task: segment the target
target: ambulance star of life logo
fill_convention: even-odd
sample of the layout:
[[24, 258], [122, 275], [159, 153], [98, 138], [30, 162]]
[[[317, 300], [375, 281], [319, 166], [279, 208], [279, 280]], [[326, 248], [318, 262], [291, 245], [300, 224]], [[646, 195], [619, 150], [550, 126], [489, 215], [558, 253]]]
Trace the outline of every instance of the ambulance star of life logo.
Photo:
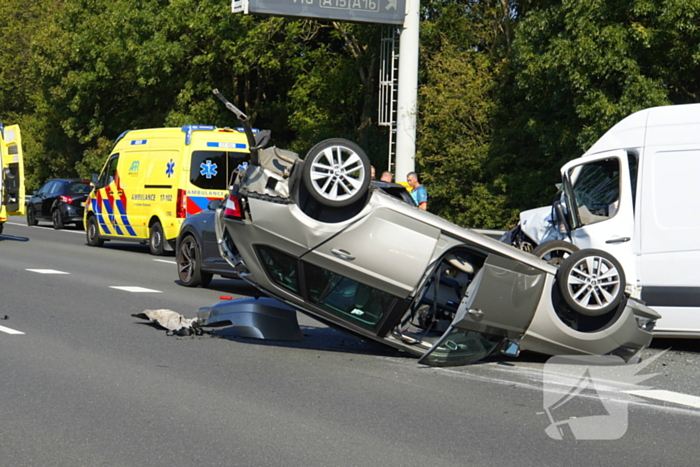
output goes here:
[[211, 160], [207, 160], [206, 163], [201, 163], [200, 165], [201, 171], [200, 169], [200, 174], [208, 179], [210, 179], [217, 175], [217, 164], [212, 162]]
[[166, 174], [169, 179], [174, 173], [174, 169], [175, 163], [173, 159], [169, 159], [171, 160], [166, 164]]
[[628, 403], [642, 400], [634, 396], [634, 392], [641, 392], [649, 387], [637, 385], [657, 374], [637, 374], [664, 353], [664, 351], [640, 363], [634, 358], [627, 364], [619, 357], [614, 355], [596, 356], [554, 356], [545, 363], [543, 378], [543, 406], [550, 423], [545, 430], [549, 437], [558, 440], [566, 439], [587, 440], [613, 440], [621, 438], [626, 433], [628, 426]]

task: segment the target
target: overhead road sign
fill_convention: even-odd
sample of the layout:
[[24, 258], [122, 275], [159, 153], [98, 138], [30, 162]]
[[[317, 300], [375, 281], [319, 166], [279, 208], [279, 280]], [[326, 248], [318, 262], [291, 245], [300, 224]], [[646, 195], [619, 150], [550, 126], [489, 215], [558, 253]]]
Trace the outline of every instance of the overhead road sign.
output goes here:
[[236, 13], [250, 13], [332, 20], [399, 25], [404, 25], [406, 10], [406, 0], [232, 0], [232, 11]]

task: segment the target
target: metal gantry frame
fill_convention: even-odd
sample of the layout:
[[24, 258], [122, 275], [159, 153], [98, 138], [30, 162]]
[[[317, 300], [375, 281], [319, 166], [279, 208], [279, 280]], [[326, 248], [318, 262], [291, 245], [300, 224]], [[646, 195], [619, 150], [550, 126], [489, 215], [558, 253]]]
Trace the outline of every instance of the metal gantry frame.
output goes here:
[[381, 40], [380, 61], [378, 125], [389, 127], [388, 171], [393, 172], [394, 160], [396, 153], [397, 114], [398, 96], [398, 75], [399, 53], [398, 29], [394, 26], [385, 26]]

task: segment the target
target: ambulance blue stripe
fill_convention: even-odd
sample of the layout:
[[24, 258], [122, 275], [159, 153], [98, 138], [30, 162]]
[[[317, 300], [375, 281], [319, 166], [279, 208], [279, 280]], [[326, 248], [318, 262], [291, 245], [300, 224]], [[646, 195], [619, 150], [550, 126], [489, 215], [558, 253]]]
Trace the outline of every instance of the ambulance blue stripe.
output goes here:
[[113, 226], [117, 235], [123, 235], [123, 233], [120, 228], [115, 222], [115, 216], [112, 208], [107, 199], [103, 199], [104, 207], [108, 214], [109, 220], [110, 222]]
[[221, 142], [207, 142], [206, 145], [208, 147], [223, 148], [244, 149], [248, 146], [247, 145], [243, 143]]
[[132, 236], [136, 236], [135, 232], [131, 226], [127, 216], [125, 212], [125, 208], [121, 200], [119, 199], [120, 200], [116, 200], [117, 207], [119, 212], [121, 215], [122, 222], [128, 233]]
[[104, 220], [102, 213], [102, 208], [100, 204], [96, 199], [91, 199], [92, 207], [97, 217], [98, 224], [102, 227], [106, 234], [111, 234], [110, 230]]

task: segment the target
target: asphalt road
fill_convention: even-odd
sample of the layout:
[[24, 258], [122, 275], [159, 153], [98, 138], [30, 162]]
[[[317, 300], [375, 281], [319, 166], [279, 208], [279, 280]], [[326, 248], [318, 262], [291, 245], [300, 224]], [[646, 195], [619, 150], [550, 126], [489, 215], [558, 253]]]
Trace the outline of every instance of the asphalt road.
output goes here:
[[[145, 246], [110, 243], [99, 249], [86, 246], [84, 233], [69, 229], [55, 231], [47, 224], [29, 228], [21, 218], [10, 218], [0, 243], [0, 466], [294, 466], [621, 465], [696, 465], [700, 449], [700, 346], [693, 341], [661, 341], [644, 353], [644, 362], [653, 362], [639, 372], [658, 374], [643, 383], [650, 392], [634, 401], [584, 390], [570, 406], [544, 411], [554, 380], [546, 357], [526, 353], [517, 359], [498, 357], [470, 366], [445, 369], [425, 367], [409, 356], [368, 346], [299, 314], [305, 339], [297, 344], [246, 339], [226, 331], [192, 337], [175, 337], [130, 315], [148, 309], [167, 308], [192, 318], [199, 307], [216, 303], [221, 295], [248, 296], [256, 291], [241, 282], [216, 278], [209, 289], [189, 289], [178, 284], [173, 256], [152, 257]], [[608, 418], [588, 419], [589, 438], [564, 428], [562, 441], [549, 436], [550, 414], [558, 420], [604, 415]], [[564, 382], [555, 393], [568, 391]]]

